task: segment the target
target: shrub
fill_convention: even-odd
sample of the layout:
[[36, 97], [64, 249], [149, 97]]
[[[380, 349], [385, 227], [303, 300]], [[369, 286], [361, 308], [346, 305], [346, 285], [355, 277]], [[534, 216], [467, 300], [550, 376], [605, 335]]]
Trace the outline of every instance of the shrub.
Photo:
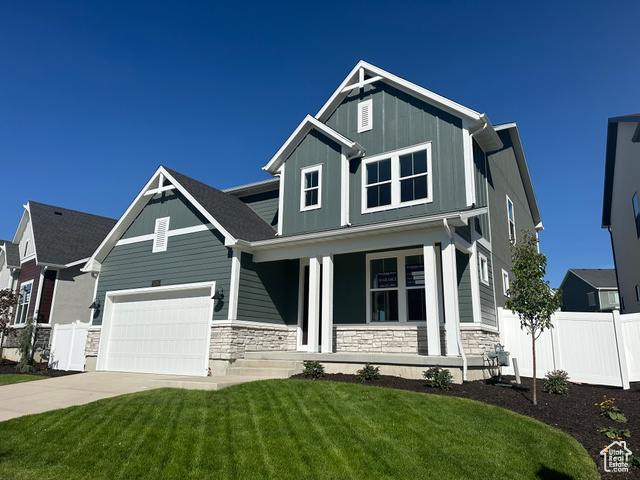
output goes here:
[[18, 335], [18, 352], [20, 356], [20, 360], [16, 366], [17, 370], [22, 373], [28, 373], [34, 371], [33, 363], [32, 346], [32, 339], [36, 327], [32, 318], [28, 317], [26, 326], [22, 329]]
[[627, 419], [626, 417], [619, 408], [614, 405], [615, 398], [606, 399], [606, 395], [604, 395], [605, 400], [599, 404], [594, 404], [600, 406], [600, 415], [620, 423], [626, 423]]
[[621, 429], [613, 427], [606, 427], [608, 428], [603, 428], [598, 431], [606, 436], [611, 439], [617, 439], [621, 440], [623, 438], [630, 438], [631, 436], [629, 429]]
[[304, 368], [303, 373], [306, 378], [311, 378], [315, 379], [323, 377], [325, 374], [324, 366], [320, 362], [316, 361], [304, 361]]
[[375, 367], [369, 363], [366, 363], [362, 369], [357, 372], [358, 376], [361, 381], [371, 381], [376, 380], [380, 377], [379, 371], [380, 367]]
[[453, 378], [449, 370], [438, 367], [433, 367], [423, 372], [423, 376], [427, 381], [428, 386], [435, 388], [447, 390], [451, 389]]
[[547, 372], [544, 382], [544, 391], [549, 393], [556, 394], [564, 396], [568, 396], [568, 383], [567, 381], [569, 377], [567, 372], [563, 370], [555, 370], [551, 372]]

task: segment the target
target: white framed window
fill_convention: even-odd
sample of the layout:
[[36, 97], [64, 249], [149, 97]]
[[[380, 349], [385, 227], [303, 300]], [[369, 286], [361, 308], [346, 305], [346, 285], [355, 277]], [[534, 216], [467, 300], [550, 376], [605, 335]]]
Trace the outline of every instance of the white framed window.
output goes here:
[[368, 286], [367, 323], [387, 322], [403, 322], [426, 321], [425, 279], [423, 251], [421, 249], [392, 252], [384, 252], [367, 255], [367, 280]]
[[[608, 292], [608, 299], [610, 304], [615, 305], [619, 304], [619, 297], [618, 292]], [[636, 286], [636, 291], [637, 295], [640, 293], [637, 289], [638, 286]], [[639, 300], [640, 302], [640, 297]]]
[[300, 210], [303, 211], [311, 210], [321, 208], [322, 178], [322, 165], [313, 165], [315, 166], [306, 167], [301, 169], [301, 189]]
[[372, 130], [372, 119], [373, 115], [372, 108], [372, 98], [358, 103], [358, 117], [357, 132], [360, 133], [367, 131]]
[[428, 203], [433, 200], [432, 178], [431, 141], [408, 148], [374, 156], [363, 161], [362, 170], [362, 213], [368, 213], [406, 206]]
[[154, 253], [167, 251], [167, 235], [169, 228], [170, 217], [165, 217], [156, 219], [154, 232], [155, 236], [152, 251]]
[[29, 241], [28, 239], [25, 241], [24, 254], [23, 256], [26, 257], [28, 255], [29, 247]]
[[507, 208], [508, 226], [509, 238], [510, 242], [515, 243], [516, 241], [516, 229], [515, 220], [514, 207], [513, 203], [508, 196], [506, 196]]
[[503, 292], [505, 296], [509, 296], [508, 292], [510, 285], [509, 274], [503, 268], [502, 273]]
[[18, 303], [17, 307], [16, 312], [15, 324], [24, 324], [26, 323], [30, 302], [33, 283], [35, 281], [31, 280], [20, 285]]
[[489, 285], [489, 277], [488, 262], [487, 257], [482, 254], [478, 254], [479, 260], [479, 266], [480, 280], [485, 284]]

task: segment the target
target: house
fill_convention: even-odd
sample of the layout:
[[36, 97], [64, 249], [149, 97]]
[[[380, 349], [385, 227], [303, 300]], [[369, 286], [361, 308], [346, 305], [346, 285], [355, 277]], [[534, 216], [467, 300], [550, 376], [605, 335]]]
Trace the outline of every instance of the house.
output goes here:
[[263, 169], [275, 178], [221, 191], [161, 165], [83, 268], [98, 275], [97, 299], [100, 305], [86, 345], [87, 365], [103, 370], [203, 375], [209, 366], [220, 373], [249, 352], [278, 352], [278, 357], [317, 359], [345, 370], [369, 360], [413, 376], [427, 365], [445, 365], [461, 377], [481, 375], [486, 351], [499, 341], [496, 310], [504, 304], [510, 276], [510, 247], [524, 229], [539, 231], [542, 225], [516, 123], [493, 126], [486, 116], [367, 63], [359, 62], [316, 115], [307, 115]]
[[562, 311], [590, 312], [605, 312], [610, 311], [619, 307], [619, 298], [615, 273], [615, 269], [569, 269], [566, 274], [560, 286], [562, 293], [563, 300]]
[[[0, 279], [9, 288], [20, 291], [19, 302], [13, 313], [12, 326], [17, 330], [25, 326], [29, 318], [34, 318], [38, 325], [36, 346], [45, 349], [50, 345], [51, 327], [56, 324], [67, 324], [78, 320], [89, 321], [91, 312], [88, 308], [94, 296], [95, 279], [91, 274], [82, 272], [81, 268], [114, 224], [115, 220], [50, 205], [29, 201], [26, 205], [13, 241], [3, 243]], [[17, 359], [16, 335], [7, 337], [3, 354], [8, 358]]]
[[612, 117], [608, 121], [605, 172], [602, 223], [602, 228], [607, 228], [610, 234], [622, 313], [640, 313], [640, 202], [638, 198], [640, 188], [640, 114]]

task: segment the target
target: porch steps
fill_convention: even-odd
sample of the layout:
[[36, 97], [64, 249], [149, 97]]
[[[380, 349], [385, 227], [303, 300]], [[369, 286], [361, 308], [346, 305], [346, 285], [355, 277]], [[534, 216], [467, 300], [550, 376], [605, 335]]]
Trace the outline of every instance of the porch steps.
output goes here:
[[245, 376], [265, 378], [288, 378], [294, 375], [302, 372], [302, 362], [293, 360], [281, 360], [253, 359], [249, 358], [247, 359], [239, 359], [231, 366], [227, 368], [226, 375], [231, 376]]

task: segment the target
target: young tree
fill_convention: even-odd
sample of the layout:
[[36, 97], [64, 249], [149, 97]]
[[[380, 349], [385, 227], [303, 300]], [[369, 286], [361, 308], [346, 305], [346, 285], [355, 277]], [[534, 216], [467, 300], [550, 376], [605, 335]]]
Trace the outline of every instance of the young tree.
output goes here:
[[9, 289], [0, 290], [0, 357], [1, 359], [4, 339], [10, 332], [10, 325], [12, 308], [16, 306], [18, 302], [19, 294]]
[[521, 237], [516, 244], [511, 245], [513, 266], [511, 270], [515, 277], [508, 291], [509, 298], [505, 303], [505, 307], [518, 314], [522, 329], [532, 336], [533, 380], [533, 404], [537, 406], [536, 383], [536, 355], [535, 344], [536, 340], [545, 329], [552, 328], [551, 317], [560, 307], [562, 303], [562, 296], [560, 291], [554, 292], [544, 278], [546, 271], [546, 256], [538, 252], [538, 240], [536, 236], [527, 230], [523, 230]]

